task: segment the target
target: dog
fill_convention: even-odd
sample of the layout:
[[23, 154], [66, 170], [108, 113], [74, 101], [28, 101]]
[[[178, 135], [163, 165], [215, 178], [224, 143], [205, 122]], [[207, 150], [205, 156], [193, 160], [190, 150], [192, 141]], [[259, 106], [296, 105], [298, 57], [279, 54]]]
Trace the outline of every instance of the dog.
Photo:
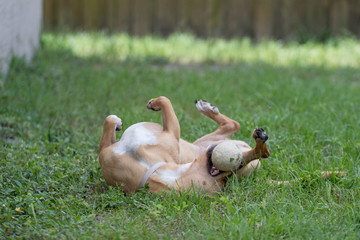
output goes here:
[[[154, 193], [173, 190], [178, 191], [203, 191], [207, 193], [216, 193], [223, 189], [230, 175], [247, 176], [256, 170], [261, 166], [260, 159], [267, 158], [271, 156], [266, 143], [268, 136], [263, 128], [256, 128], [252, 135], [257, 145], [253, 148], [243, 141], [235, 140], [229, 140], [229, 137], [240, 129], [240, 124], [219, 112], [218, 108], [204, 100], [195, 100], [195, 105], [199, 111], [217, 123], [218, 127], [215, 131], [200, 138], [194, 142], [190, 143], [180, 138], [180, 126], [169, 98], [162, 96], [151, 100], [147, 104], [148, 109], [162, 112], [162, 126], [156, 123], [146, 122], [137, 123], [126, 129], [117, 143], [116, 138], [116, 132], [122, 129], [122, 120], [114, 115], [106, 117], [99, 146], [99, 160], [104, 178], [107, 184], [120, 187], [127, 193], [134, 193], [140, 188], [147, 185], [150, 192]], [[220, 143], [226, 141], [233, 141], [241, 150], [243, 157], [240, 167], [234, 171], [222, 171], [213, 166], [211, 158], [213, 149]]]

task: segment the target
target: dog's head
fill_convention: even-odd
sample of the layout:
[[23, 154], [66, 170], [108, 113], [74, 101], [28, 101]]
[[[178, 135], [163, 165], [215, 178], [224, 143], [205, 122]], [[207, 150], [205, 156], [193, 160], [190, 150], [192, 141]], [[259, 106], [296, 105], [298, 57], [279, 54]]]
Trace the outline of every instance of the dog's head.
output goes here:
[[237, 165], [236, 165], [235, 169], [229, 171], [225, 171], [220, 169], [215, 166], [213, 162], [214, 154], [214, 149], [219, 145], [217, 144], [213, 144], [209, 146], [206, 152], [206, 158], [207, 168], [208, 174], [214, 178], [218, 179], [219, 178], [227, 177], [233, 174], [234, 173], [238, 175], [238, 176], [245, 175], [249, 175], [243, 173], [245, 169], [246, 168], [243, 168], [245, 165], [243, 161], [241, 161], [241, 163]]
[[218, 144], [213, 144], [209, 146], [206, 152], [206, 156], [207, 170], [210, 176], [217, 179], [222, 178], [224, 178], [232, 174], [232, 171], [224, 171], [219, 169], [214, 165], [212, 160], [213, 154], [213, 152], [215, 148]]

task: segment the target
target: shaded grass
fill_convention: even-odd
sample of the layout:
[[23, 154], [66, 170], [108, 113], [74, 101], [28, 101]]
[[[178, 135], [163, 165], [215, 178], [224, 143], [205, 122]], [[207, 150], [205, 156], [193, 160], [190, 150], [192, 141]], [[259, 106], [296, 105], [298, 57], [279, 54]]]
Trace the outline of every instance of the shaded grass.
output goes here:
[[[187, 238], [191, 239], [206, 238], [318, 238], [342, 238], [355, 239], [360, 237], [360, 207], [359, 181], [360, 139], [359, 135], [360, 45], [355, 39], [336, 39], [324, 45], [313, 43], [304, 44], [269, 42], [253, 45], [248, 41], [200, 40], [188, 35], [174, 35], [165, 40], [152, 37], [134, 38], [124, 35], [107, 36], [102, 34], [46, 34], [42, 36], [42, 48], [29, 66], [18, 60], [13, 62], [7, 81], [1, 90], [0, 129], [0, 236], [15, 238]], [[250, 137], [252, 130], [258, 126], [264, 127], [269, 135], [270, 159], [262, 161], [264, 167], [253, 178], [231, 179], [224, 192], [212, 197], [200, 194], [149, 194], [145, 190], [135, 195], [125, 196], [120, 190], [105, 185], [97, 159], [97, 145], [101, 135], [103, 119], [109, 114], [116, 114], [122, 118], [125, 128], [139, 121], [160, 121], [160, 114], [144, 110], [147, 100], [164, 94], [171, 99], [180, 122], [183, 139], [192, 141], [216, 128], [215, 124], [198, 113], [193, 104], [194, 99], [206, 99], [217, 105], [222, 112], [241, 122], [241, 130], [233, 136], [253, 144]], [[319, 177], [319, 170], [344, 170], [350, 172], [346, 177], [323, 180]], [[268, 183], [270, 179], [292, 180], [305, 179], [290, 187], [276, 187]]]

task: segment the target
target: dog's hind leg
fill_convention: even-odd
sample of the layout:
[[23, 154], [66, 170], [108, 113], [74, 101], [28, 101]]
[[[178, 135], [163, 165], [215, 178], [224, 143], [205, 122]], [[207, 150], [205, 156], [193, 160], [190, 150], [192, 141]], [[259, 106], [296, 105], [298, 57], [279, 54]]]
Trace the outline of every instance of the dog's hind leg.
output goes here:
[[100, 142], [99, 147], [99, 152], [103, 151], [101, 150], [115, 143], [116, 141], [116, 136], [115, 132], [118, 131], [120, 131], [122, 128], [122, 123], [121, 119], [114, 115], [110, 115], [105, 119], [104, 123], [103, 132]]
[[180, 126], [177, 118], [171, 103], [169, 99], [163, 96], [153, 99], [149, 100], [148, 105], [147, 103], [147, 108], [156, 111], [162, 110], [163, 131], [169, 133], [173, 135], [178, 142], [180, 138]]
[[204, 100], [195, 100], [196, 108], [202, 113], [213, 120], [219, 125], [217, 129], [213, 132], [202, 137], [195, 141], [194, 144], [202, 147], [206, 147], [215, 142], [225, 140], [229, 138], [229, 137], [240, 129], [240, 125], [237, 121], [233, 120], [219, 112], [218, 108], [214, 106], [208, 102]]

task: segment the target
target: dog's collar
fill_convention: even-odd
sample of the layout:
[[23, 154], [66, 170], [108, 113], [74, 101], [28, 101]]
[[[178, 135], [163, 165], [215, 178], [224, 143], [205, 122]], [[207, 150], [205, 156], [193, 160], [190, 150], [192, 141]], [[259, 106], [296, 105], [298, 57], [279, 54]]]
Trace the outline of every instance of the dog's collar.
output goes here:
[[142, 178], [140, 183], [139, 186], [140, 187], [144, 187], [146, 183], [149, 178], [157, 169], [165, 164], [165, 162], [158, 162], [151, 166]]

